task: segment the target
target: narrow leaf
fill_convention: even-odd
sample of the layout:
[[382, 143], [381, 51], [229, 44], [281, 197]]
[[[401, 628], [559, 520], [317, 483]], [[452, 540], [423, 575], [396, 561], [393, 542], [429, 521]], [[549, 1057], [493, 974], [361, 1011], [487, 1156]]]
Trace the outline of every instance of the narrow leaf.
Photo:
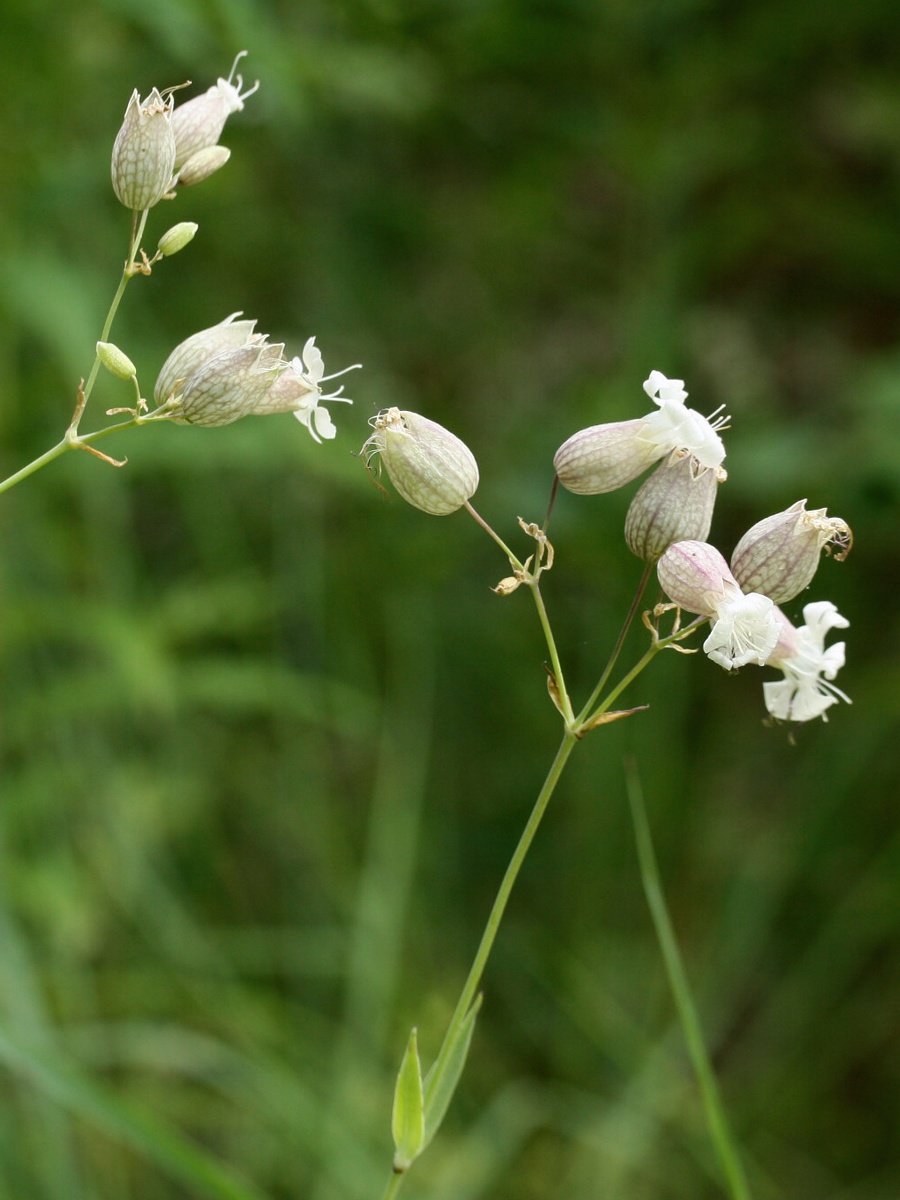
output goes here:
[[425, 1078], [425, 1147], [431, 1141], [441, 1124], [457, 1086], [467, 1058], [475, 1023], [483, 997], [479, 995], [459, 1025], [449, 1031], [437, 1059]]
[[425, 1122], [422, 1073], [417, 1047], [417, 1031], [413, 1028], [402, 1060], [395, 1087], [392, 1117], [392, 1132], [395, 1146], [394, 1171], [399, 1173], [406, 1170], [421, 1151], [424, 1144]]

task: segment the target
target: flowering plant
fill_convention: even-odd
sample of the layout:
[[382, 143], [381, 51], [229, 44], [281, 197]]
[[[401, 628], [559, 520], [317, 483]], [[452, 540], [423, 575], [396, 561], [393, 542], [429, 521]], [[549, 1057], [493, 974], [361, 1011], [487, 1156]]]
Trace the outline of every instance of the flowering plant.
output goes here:
[[[781, 609], [811, 584], [823, 552], [842, 562], [853, 540], [846, 522], [799, 502], [759, 522], [741, 538], [729, 561], [707, 540], [724, 471], [726, 418], [719, 410], [706, 417], [686, 406], [685, 384], [653, 370], [642, 386], [656, 408], [645, 416], [579, 429], [555, 453], [550, 505], [543, 523], [519, 521], [520, 530], [534, 546], [528, 557], [516, 554], [471, 504], [480, 482], [477, 458], [460, 438], [425, 415], [392, 406], [375, 416], [361, 453], [372, 472], [382, 469], [401, 497], [426, 515], [445, 516], [464, 510], [496, 544], [510, 570], [493, 588], [503, 598], [526, 588], [532, 596], [549, 657], [548, 692], [562, 723], [562, 739], [503, 879], [438, 1054], [427, 1072], [422, 1065], [416, 1031], [411, 1032], [396, 1079], [391, 1125], [395, 1152], [384, 1196], [396, 1196], [413, 1164], [432, 1142], [461, 1079], [481, 1004], [479, 989], [512, 889], [571, 753], [590, 732], [639, 713], [643, 706], [620, 708], [620, 698], [663, 649], [693, 653], [691, 641], [704, 628], [703, 652], [729, 672], [754, 665], [782, 672], [784, 679], [763, 681], [763, 703], [773, 721], [798, 724], [822, 717], [847, 695], [833, 683], [846, 658], [843, 641], [826, 646], [827, 634], [850, 624], [829, 601], [812, 601], [803, 607], [804, 624], [796, 628]], [[0, 484], [0, 492], [14, 486], [70, 449], [82, 449], [116, 468], [125, 465], [95, 448], [110, 433], [161, 422], [211, 428], [234, 423], [248, 416], [292, 413], [317, 443], [334, 440], [337, 432], [325, 401], [350, 402], [339, 389], [326, 394], [321, 386], [344, 371], [328, 375], [314, 337], [307, 337], [294, 357], [238, 312], [189, 335], [174, 348], [158, 370], [150, 402], [145, 400], [133, 359], [110, 338], [125, 285], [187, 247], [198, 231], [195, 223], [182, 220], [164, 231], [152, 256], [141, 247], [150, 210], [180, 198], [184, 188], [206, 180], [229, 159], [219, 141], [228, 115], [241, 110], [258, 85], [246, 90], [233, 72], [196, 99], [179, 106], [171, 89], [132, 94], [113, 150], [111, 174], [114, 193], [133, 216], [126, 265], [99, 337], [87, 381], [78, 384], [73, 419], [58, 444]], [[576, 496], [604, 494], [631, 483], [653, 468], [634, 494], [623, 529], [626, 546], [645, 564], [635, 598], [595, 687], [581, 705], [572, 696], [542, 591], [542, 577], [557, 561], [548, 531], [559, 485]], [[654, 917], [703, 1097], [724, 1183], [734, 1200], [749, 1196], [747, 1179], [725, 1121], [664, 906], [659, 908], [659, 889], [639, 794], [632, 788], [635, 831], [647, 892], [656, 897]], [[87, 434], [79, 429], [101, 367], [134, 390], [131, 404], [106, 411], [122, 419]], [[619, 670], [627, 635], [639, 616], [648, 635], [636, 663]], [[655, 573], [664, 596], [645, 610], [641, 606]]]

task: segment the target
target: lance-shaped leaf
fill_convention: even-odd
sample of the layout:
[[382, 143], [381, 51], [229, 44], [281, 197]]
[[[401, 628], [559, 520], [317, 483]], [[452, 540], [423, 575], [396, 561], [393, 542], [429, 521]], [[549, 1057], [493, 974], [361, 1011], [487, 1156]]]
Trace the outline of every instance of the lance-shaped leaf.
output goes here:
[[405, 1171], [423, 1149], [425, 1141], [425, 1112], [422, 1073], [417, 1047], [417, 1032], [413, 1027], [404, 1055], [395, 1086], [392, 1117], [392, 1133], [395, 1146], [393, 1169], [398, 1173]]
[[460, 1023], [448, 1031], [437, 1059], [425, 1078], [424, 1092], [425, 1110], [425, 1138], [423, 1148], [429, 1144], [440, 1126], [458, 1084], [467, 1057], [476, 1019], [482, 1003], [483, 996], [479, 995]]

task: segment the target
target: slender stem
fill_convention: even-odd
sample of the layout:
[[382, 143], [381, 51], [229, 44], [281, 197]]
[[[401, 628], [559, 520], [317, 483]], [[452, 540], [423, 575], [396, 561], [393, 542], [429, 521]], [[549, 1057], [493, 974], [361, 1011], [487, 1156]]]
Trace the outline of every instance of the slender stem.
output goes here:
[[[459, 997], [437, 1058], [432, 1070], [439, 1073], [442, 1069], [453, 1046], [455, 1032], [465, 1019], [475, 999], [512, 890], [569, 757], [578, 740], [575, 735], [567, 730], [559, 747], [501, 882], [468, 975]], [[381, 1200], [394, 1200], [408, 1172], [391, 1174]]]
[[[528, 585], [534, 597], [539, 619], [545, 638], [564, 718], [568, 727], [574, 726], [574, 714], [564, 679], [562, 667], [552, 630], [537, 579], [540, 572], [538, 568]], [[525, 574], [525, 567], [488, 523], [483, 519], [469, 502], [465, 502], [464, 507], [474, 519], [504, 552], [514, 569]], [[543, 546], [539, 546], [539, 554], [543, 552]]]
[[8, 490], [67, 451], [74, 447], [68, 439], [63, 440], [27, 465], [0, 482], [0, 493]]
[[[583, 720], [590, 714], [610, 676], [624, 644], [625, 639], [639, 608], [653, 569], [653, 564], [647, 563], [645, 567], [636, 592], [609, 659], [590, 697], [579, 714], [578, 719]], [[632, 672], [628, 677], [629, 683], [634, 674]], [[620, 686], [619, 691], [623, 690]]]
[[387, 1182], [382, 1196], [382, 1200], [393, 1200], [399, 1192], [405, 1177], [405, 1172], [392, 1172]]
[[[0, 482], [0, 493], [8, 490], [71, 449], [88, 448], [91, 443], [110, 433], [144, 423], [149, 418], [137, 416], [131, 420], [117, 423], [104, 429], [84, 435], [78, 435], [78, 427], [98, 374], [100, 363], [99, 355], [95, 353], [94, 360], [87, 380], [79, 389], [78, 403], [66, 435], [61, 441], [27, 465]], [[136, 272], [134, 268], [135, 257], [138, 253], [149, 213], [148, 209], [140, 213], [133, 213], [128, 257], [112, 301], [106, 316], [98, 341], [107, 341], [127, 284]]]
[[751, 1195], [744, 1171], [730, 1132], [717, 1082], [707, 1052], [699, 1020], [675, 936], [661, 884], [649, 826], [635, 767], [631, 763], [627, 773], [627, 789], [634, 827], [642, 880], [689, 1054], [699, 1085], [710, 1134], [732, 1200], [750, 1200]]
[[562, 712], [567, 728], [573, 729], [575, 725], [575, 719], [570, 698], [565, 684], [562, 666], [548, 616], [539, 585], [536, 581], [530, 588], [533, 595], [549, 654], [558, 696], [562, 708]]
[[480, 943], [450, 1023], [451, 1030], [462, 1021], [474, 1000], [512, 890], [567, 761], [577, 741], [576, 737], [567, 731], [564, 735], [500, 885]]
[[515, 570], [524, 571], [523, 565], [493, 529], [480, 515], [467, 500], [463, 506], [472, 517], [495, 542], [507, 557]]
[[150, 414], [133, 416], [128, 419], [86, 434], [67, 435], [63, 440], [27, 465], [0, 482], [0, 494], [10, 489], [69, 450], [87, 448], [93, 443], [113, 433], [154, 422], [168, 419], [169, 414], [160, 409]]
[[[132, 229], [128, 257], [100, 334], [99, 341], [108, 341], [112, 326], [127, 285], [134, 274], [133, 265], [147, 221], [149, 208], [140, 214], [133, 214]], [[99, 371], [100, 363], [99, 356], [95, 354], [94, 360], [88, 377], [83, 389], [84, 402], [89, 399]], [[76, 419], [74, 432], [77, 432], [78, 421]]]

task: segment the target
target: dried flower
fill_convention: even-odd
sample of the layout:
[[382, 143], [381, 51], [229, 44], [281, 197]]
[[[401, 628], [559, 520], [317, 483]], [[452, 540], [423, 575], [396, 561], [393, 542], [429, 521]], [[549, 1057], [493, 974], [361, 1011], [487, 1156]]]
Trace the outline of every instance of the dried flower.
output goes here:
[[689, 539], [703, 541], [709, 533], [718, 485], [727, 477], [722, 467], [703, 467], [691, 452], [684, 450], [673, 450], [666, 460], [645, 480], [636, 493], [628, 510], [625, 525], [625, 541], [633, 553], [648, 562], [655, 563], [672, 543]]
[[124, 120], [116, 138], [112, 154], [111, 173], [113, 189], [119, 201], [132, 210], [143, 211], [159, 202], [172, 185], [176, 150], [172, 122], [173, 102], [170, 95], [165, 99], [155, 87], [145, 101], [141, 101], [137, 89], [133, 92], [126, 109]]
[[338, 400], [352, 404], [352, 399], [340, 395], [344, 387], [323, 395], [320, 384], [361, 366], [357, 363], [331, 375], [325, 376], [323, 358], [315, 343], [315, 338], [311, 337], [305, 342], [301, 357], [294, 357], [276, 377], [270, 388], [253, 410], [254, 415], [264, 415], [290, 411], [309, 431], [314, 440], [318, 442], [334, 438], [336, 430], [328, 411], [318, 405], [323, 401]]
[[643, 418], [588, 427], [571, 436], [559, 449], [554, 457], [554, 467], [562, 485], [576, 494], [598, 494], [612, 491], [634, 479], [647, 468], [676, 449], [688, 450], [703, 467], [718, 468], [725, 457], [724, 445], [716, 431], [726, 425], [727, 417], [713, 415], [713, 421], [684, 406], [687, 395], [681, 380], [669, 380], [658, 371], [653, 371], [643, 385], [645, 390], [657, 404], [658, 410]]
[[476, 491], [479, 479], [477, 463], [471, 452], [460, 439], [438, 424], [413, 412], [390, 408], [380, 413], [371, 421], [373, 432], [363, 448], [368, 464], [374, 454], [380, 454], [385, 470], [400, 495], [415, 507], [432, 515], [446, 515], [459, 509]]
[[175, 163], [176, 169], [180, 169], [198, 152], [216, 145], [229, 115], [243, 109], [244, 101], [259, 88], [258, 80], [246, 91], [242, 92], [243, 78], [235, 73], [239, 61], [248, 52], [242, 51], [236, 56], [228, 79], [220, 79], [202, 95], [194, 98], [177, 107], [173, 117], [173, 127], [177, 149]]
[[805, 511], [806, 499], [797, 502], [784, 511], [766, 518], [755, 525], [740, 539], [731, 558], [731, 569], [745, 591], [763, 591], [779, 604], [792, 600], [811, 582], [819, 563], [822, 549], [830, 552], [831, 545], [838, 547], [834, 554], [836, 561], [844, 561], [852, 546], [852, 531], [843, 519], [827, 517], [827, 509]]
[[803, 722], [820, 716], [827, 721], [825, 710], [840, 700], [851, 703], [849, 697], [832, 683], [845, 661], [845, 644], [841, 642], [825, 648], [825, 637], [832, 628], [848, 628], [849, 623], [831, 602], [821, 601], [805, 605], [803, 609], [804, 625], [797, 629], [778, 609], [781, 630], [779, 641], [766, 664], [782, 669], [784, 680], [762, 684], [767, 711], [777, 719]]

